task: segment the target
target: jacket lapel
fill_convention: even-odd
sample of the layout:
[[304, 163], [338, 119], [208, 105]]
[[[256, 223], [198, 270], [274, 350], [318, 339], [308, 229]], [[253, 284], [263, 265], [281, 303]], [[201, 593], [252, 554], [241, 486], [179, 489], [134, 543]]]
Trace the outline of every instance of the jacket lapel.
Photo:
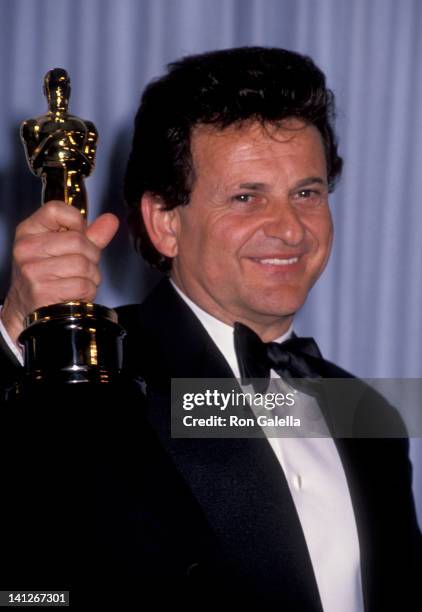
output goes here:
[[298, 516], [283, 472], [267, 440], [260, 438], [212, 439], [177, 439], [171, 437], [169, 384], [170, 378], [234, 378], [226, 361], [200, 322], [168, 282], [164, 279], [142, 305], [123, 307], [119, 312], [119, 320], [128, 331], [126, 354], [126, 366], [133, 376], [140, 376], [146, 381], [148, 397], [147, 418], [159, 437], [162, 444], [198, 501], [226, 555], [228, 566], [236, 569], [244, 587], [260, 595], [262, 600], [274, 601], [278, 594], [286, 609], [321, 611], [321, 605], [312, 566]]

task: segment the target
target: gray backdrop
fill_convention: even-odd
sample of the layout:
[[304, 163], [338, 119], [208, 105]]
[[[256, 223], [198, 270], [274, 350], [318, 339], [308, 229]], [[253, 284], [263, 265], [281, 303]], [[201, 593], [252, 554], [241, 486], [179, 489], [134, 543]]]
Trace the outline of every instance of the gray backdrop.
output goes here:
[[[162, 72], [164, 64], [182, 55], [217, 48], [252, 44], [280, 46], [310, 54], [325, 72], [337, 96], [340, 148], [346, 162], [343, 180], [331, 200], [337, 237], [330, 265], [298, 319], [298, 332], [315, 335], [326, 357], [364, 377], [422, 377], [421, 269], [422, 181], [422, 3], [418, 0], [0, 0], [0, 194], [0, 289], [3, 294], [8, 283], [10, 247], [15, 224], [38, 205], [40, 184], [27, 170], [18, 136], [20, 120], [46, 112], [41, 80], [47, 70], [58, 65], [67, 69], [72, 79], [71, 111], [94, 121], [101, 133], [95, 175], [88, 180], [91, 217], [104, 210], [112, 210], [124, 219], [121, 191], [122, 174], [127, 154], [133, 115], [145, 82]], [[130, 247], [124, 226], [104, 257], [104, 282], [97, 300], [110, 306], [140, 299], [157, 276], [145, 268]], [[412, 442], [415, 493], [422, 518], [422, 441], [415, 438]]]

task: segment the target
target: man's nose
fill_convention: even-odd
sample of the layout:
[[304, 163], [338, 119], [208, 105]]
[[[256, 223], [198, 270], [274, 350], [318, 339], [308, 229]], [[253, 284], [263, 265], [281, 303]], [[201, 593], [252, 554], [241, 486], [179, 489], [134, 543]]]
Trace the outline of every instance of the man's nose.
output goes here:
[[302, 221], [298, 209], [288, 200], [277, 199], [267, 208], [263, 225], [263, 229], [267, 237], [277, 238], [282, 240], [287, 246], [297, 246], [303, 241], [305, 234], [305, 227]]

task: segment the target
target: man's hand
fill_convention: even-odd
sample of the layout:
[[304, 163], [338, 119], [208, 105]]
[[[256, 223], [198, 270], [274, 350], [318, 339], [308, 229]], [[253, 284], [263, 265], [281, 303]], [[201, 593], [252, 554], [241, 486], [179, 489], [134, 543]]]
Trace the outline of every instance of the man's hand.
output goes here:
[[99, 264], [101, 252], [108, 244], [116, 233], [119, 221], [112, 213], [104, 213], [88, 226], [78, 210], [59, 201], [51, 201], [40, 208], [17, 227], [13, 252], [13, 261], [11, 286], [1, 312], [1, 319], [14, 343], [23, 329], [24, 318], [31, 312], [40, 307], [62, 302], [76, 300], [93, 301], [101, 279]]

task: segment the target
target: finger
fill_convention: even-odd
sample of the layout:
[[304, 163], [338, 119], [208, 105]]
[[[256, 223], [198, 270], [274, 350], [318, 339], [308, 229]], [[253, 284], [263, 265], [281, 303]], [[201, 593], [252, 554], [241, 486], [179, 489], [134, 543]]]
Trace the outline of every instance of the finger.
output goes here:
[[96, 264], [99, 262], [101, 252], [99, 248], [93, 244], [82, 232], [70, 230], [64, 233], [58, 232], [26, 235], [15, 241], [13, 252], [14, 259], [19, 266], [28, 261], [35, 261], [45, 258], [56, 257], [64, 255], [79, 254], [84, 256]]
[[85, 231], [86, 223], [79, 210], [60, 201], [50, 201], [37, 210], [29, 217], [19, 224], [16, 231], [16, 238], [31, 234], [35, 234], [54, 231], [58, 231], [64, 228], [82, 232]]
[[97, 285], [87, 278], [71, 277], [46, 281], [43, 284], [43, 290], [42, 294], [34, 293], [31, 302], [31, 306], [27, 314], [35, 309], [53, 304], [78, 300], [91, 302], [95, 300]]
[[101, 281], [101, 276], [98, 266], [84, 256], [76, 253], [76, 254], [67, 255], [28, 262], [22, 265], [20, 272], [21, 279], [31, 288], [32, 293], [37, 292], [41, 294], [43, 290], [44, 283], [49, 283], [52, 281], [75, 277], [88, 279], [97, 287]]
[[119, 226], [119, 220], [113, 213], [104, 213], [95, 220], [86, 230], [86, 235], [98, 248], [102, 249], [106, 247], [115, 235]]

